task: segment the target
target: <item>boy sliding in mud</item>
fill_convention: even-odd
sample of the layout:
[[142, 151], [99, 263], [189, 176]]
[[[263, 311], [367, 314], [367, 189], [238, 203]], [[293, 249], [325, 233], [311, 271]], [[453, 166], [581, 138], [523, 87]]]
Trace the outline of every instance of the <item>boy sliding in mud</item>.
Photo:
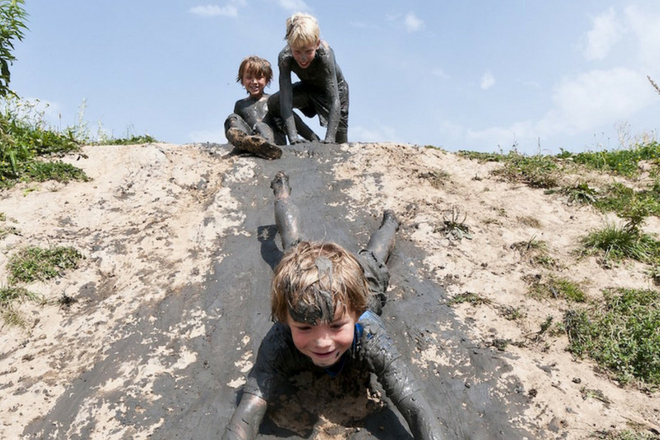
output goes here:
[[[269, 95], [264, 92], [265, 87], [270, 84], [272, 77], [272, 69], [270, 63], [265, 59], [255, 56], [249, 56], [240, 63], [237, 79], [248, 92], [249, 97], [236, 101], [233, 114], [229, 115], [225, 122], [225, 133], [229, 142], [239, 149], [250, 152], [260, 157], [268, 159], [276, 159], [281, 157], [282, 151], [278, 145], [286, 145], [286, 136], [274, 117], [268, 113], [267, 99]], [[309, 140], [319, 140], [318, 136], [294, 113], [294, 121], [303, 137]]]
[[410, 371], [388, 335], [379, 316], [389, 281], [389, 273], [385, 263], [394, 246], [398, 222], [393, 212], [386, 209], [380, 228], [372, 235], [366, 248], [354, 255], [334, 243], [310, 242], [304, 241], [298, 224], [298, 209], [291, 199], [288, 177], [280, 171], [271, 183], [275, 198], [274, 207], [276, 223], [285, 253], [275, 272], [271, 287], [271, 312], [275, 323], [262, 342], [253, 368], [249, 374], [242, 398], [226, 428], [223, 440], [250, 440], [255, 438], [267, 408], [267, 403], [276, 397], [276, 392], [287, 379], [305, 370], [321, 370], [334, 377], [349, 369], [365, 369], [374, 374], [405, 419], [416, 440], [441, 440], [439, 424]]
[[[290, 144], [301, 143], [293, 116], [293, 108], [299, 108], [308, 118], [318, 114], [322, 126], [328, 126], [324, 142], [329, 143], [347, 143], [349, 96], [348, 85], [339, 66], [336, 64], [334, 52], [328, 44], [320, 39], [320, 32], [317, 20], [309, 14], [297, 13], [286, 20], [286, 38], [288, 44], [280, 53], [278, 58], [280, 91], [270, 96], [268, 104], [271, 112], [282, 117]], [[299, 77], [300, 81], [292, 84], [291, 71]]]

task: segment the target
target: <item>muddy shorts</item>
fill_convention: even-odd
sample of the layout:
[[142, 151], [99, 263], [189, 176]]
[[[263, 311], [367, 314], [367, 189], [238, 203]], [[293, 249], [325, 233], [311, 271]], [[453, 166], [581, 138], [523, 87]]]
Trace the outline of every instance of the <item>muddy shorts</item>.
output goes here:
[[[311, 118], [318, 115], [321, 126], [326, 128], [330, 110], [330, 103], [327, 98], [325, 92], [318, 89], [303, 82], [297, 82], [292, 85], [294, 106], [299, 109], [306, 116]], [[345, 82], [339, 85], [340, 105], [340, 120], [338, 130], [346, 133], [348, 126], [348, 112], [349, 108], [348, 91], [348, 86]]]

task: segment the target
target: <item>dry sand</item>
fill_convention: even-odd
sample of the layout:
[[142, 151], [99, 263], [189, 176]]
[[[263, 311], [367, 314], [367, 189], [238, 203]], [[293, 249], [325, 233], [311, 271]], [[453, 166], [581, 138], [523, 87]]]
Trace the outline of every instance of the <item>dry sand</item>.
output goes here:
[[[158, 337], [143, 329], [139, 339], [132, 334], [131, 344], [149, 344], [149, 350], [138, 357], [126, 357], [103, 379], [97, 379], [86, 398], [72, 398], [74, 382], [78, 388], [92, 370], [99, 376], [117, 354], [109, 351], [129, 335], [124, 329], [144, 318], [144, 308], [201, 288], [208, 282], [207, 276], [227, 256], [222, 245], [225, 236], [251, 235], [244, 210], [229, 189], [231, 181], [248, 186], [258, 178], [267, 182], [268, 176], [260, 174], [261, 159], [231, 154], [231, 146], [150, 144], [138, 146], [91, 146], [63, 159], [83, 169], [93, 180], [89, 182], [25, 184], [0, 192], [0, 210], [6, 217], [0, 228], [15, 227], [18, 232], [0, 239], [0, 283], [6, 284], [8, 258], [23, 246], [74, 246], [86, 256], [79, 267], [54, 280], [25, 286], [49, 300], [45, 306], [24, 303], [19, 307], [28, 325], [24, 328], [3, 326], [0, 331], [0, 439], [59, 438], [118, 439], [169, 438], [159, 430], [178, 409], [175, 401], [161, 406], [162, 416], [152, 416], [149, 423], [133, 423], [138, 415], [162, 401], [161, 381], [167, 379], [175, 390], [186, 383], [190, 365], [208, 364], [192, 342], [209, 335], [209, 317], [222, 323], [221, 309], [178, 310], [179, 321], [158, 324]], [[563, 196], [500, 180], [489, 173], [500, 164], [474, 162], [440, 150], [395, 144], [349, 144], [338, 147], [349, 159], [330, 164], [336, 180], [352, 182], [327, 191], [340, 191], [356, 207], [350, 215], [376, 217], [387, 206], [401, 216], [400, 241], [425, 251], [417, 262], [433, 283], [444, 288], [448, 298], [470, 291], [490, 300], [490, 304], [474, 306], [465, 303], [452, 309], [469, 331], [471, 343], [497, 354], [492, 342], [497, 339], [526, 343], [520, 347], [509, 343], [505, 351], [509, 369], [499, 379], [516, 378], [528, 403], [507, 422], [524, 428], [531, 438], [581, 440], [595, 432], [637, 426], [660, 432], [660, 399], [655, 395], [618, 385], [587, 360], [576, 360], [566, 350], [568, 340], [562, 336], [535, 336], [549, 315], [558, 323], [571, 305], [560, 299], [537, 300], [528, 296], [530, 276], [548, 277], [548, 270], [532, 264], [530, 255], [511, 245], [533, 239], [546, 241], [549, 254], [560, 263], [556, 273], [582, 284], [589, 297], [599, 299], [606, 288], [654, 288], [643, 264], [627, 262], [605, 270], [595, 257], [576, 259], [579, 237], [615, 219], [587, 207], [571, 206]], [[238, 354], [226, 371], [214, 372], [218, 388], [239, 389], [253, 361], [260, 336], [246, 323], [230, 346], [214, 349]], [[453, 368], [460, 359], [451, 351], [457, 341], [443, 340], [434, 331], [411, 353], [411, 362], [422, 372]], [[348, 430], [322, 413], [313, 438], [350, 438], [365, 434], [353, 426]], [[436, 230], [453, 208], [464, 217], [472, 238], [449, 238]], [[236, 402], [213, 402], [223, 408], [216, 411], [200, 405], [206, 413], [215, 414], [216, 432], [220, 432]], [[523, 311], [524, 317], [510, 322], [501, 311], [508, 307]], [[660, 221], [651, 218], [644, 229], [660, 234]], [[64, 294], [78, 300], [67, 308], [56, 301]], [[267, 203], [268, 187], [254, 197], [254, 204]], [[378, 399], [360, 397], [363, 405], [381, 406]], [[395, 296], [403, 294], [395, 283], [391, 290]], [[245, 250], [259, 259], [259, 248]], [[208, 376], [205, 387], [215, 387]], [[438, 322], [438, 329], [451, 324]]]

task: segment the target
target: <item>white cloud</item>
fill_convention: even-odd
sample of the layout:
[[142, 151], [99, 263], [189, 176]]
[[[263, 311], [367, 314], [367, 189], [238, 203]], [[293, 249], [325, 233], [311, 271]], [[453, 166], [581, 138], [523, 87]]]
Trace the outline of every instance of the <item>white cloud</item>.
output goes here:
[[235, 17], [238, 15], [238, 11], [237, 7], [232, 4], [221, 7], [216, 5], [196, 6], [189, 9], [190, 13], [204, 17], [214, 17], [218, 16]]
[[660, 13], [655, 13], [648, 11], [641, 11], [633, 5], [625, 9], [625, 14], [631, 30], [638, 40], [640, 61], [645, 69], [649, 69], [649, 75], [660, 74], [660, 58], [658, 55], [660, 52], [660, 26], [657, 25], [660, 20]]
[[483, 130], [468, 130], [466, 134], [467, 141], [485, 142], [487, 147], [499, 146], [505, 150], [518, 143], [532, 147], [541, 141], [564, 135], [576, 135], [593, 133], [603, 126], [613, 127], [621, 121], [632, 119], [635, 114], [644, 108], [654, 104], [657, 98], [649, 89], [649, 85], [645, 75], [637, 71], [625, 68], [617, 68], [608, 70], [594, 70], [572, 77], [564, 78], [555, 88], [552, 95], [553, 107], [538, 121], [529, 120], [516, 122], [507, 127], [493, 127]]
[[596, 16], [593, 20], [592, 29], [586, 34], [585, 39], [583, 53], [584, 57], [588, 60], [603, 60], [609, 53], [612, 48], [621, 38], [624, 29], [617, 19], [614, 9], [610, 7], [608, 11]]
[[288, 11], [295, 12], [303, 11], [307, 11], [311, 8], [302, 0], [276, 0], [278, 5], [282, 8]]
[[489, 89], [491, 87], [495, 84], [495, 79], [489, 70], [482, 76], [480, 87], [485, 90]]
[[607, 70], [594, 70], [580, 74], [576, 77], [563, 79], [555, 89], [552, 97], [554, 107], [539, 124], [542, 127], [547, 127], [548, 131], [561, 131], [569, 133], [577, 133], [590, 130], [603, 124], [612, 124], [619, 120], [631, 118], [636, 112], [651, 104], [656, 97], [651, 92], [650, 87], [645, 75], [637, 71], [626, 68], [621, 67]]
[[410, 12], [405, 16], [404, 23], [406, 28], [409, 33], [415, 32], [421, 30], [424, 26], [424, 22], [416, 16], [415, 12]]

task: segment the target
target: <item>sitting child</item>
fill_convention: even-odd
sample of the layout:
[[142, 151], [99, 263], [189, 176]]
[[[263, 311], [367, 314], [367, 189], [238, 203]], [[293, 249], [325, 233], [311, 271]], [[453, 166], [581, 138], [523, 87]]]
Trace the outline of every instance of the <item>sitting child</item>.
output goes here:
[[[281, 157], [282, 151], [278, 145], [286, 145], [286, 137], [280, 126], [272, 115], [268, 114], [267, 100], [269, 95], [264, 92], [265, 87], [270, 84], [272, 77], [272, 69], [270, 63], [265, 59], [255, 56], [249, 56], [240, 63], [237, 79], [248, 92], [249, 96], [236, 102], [233, 113], [225, 120], [225, 133], [228, 141], [241, 150], [247, 151], [267, 159], [276, 159]], [[298, 129], [307, 140], [319, 140], [318, 136], [296, 115], [294, 116]]]
[[[291, 144], [300, 142], [293, 117], [293, 108], [299, 108], [308, 118], [318, 114], [322, 126], [328, 126], [324, 142], [331, 143], [347, 143], [349, 96], [348, 85], [339, 66], [336, 64], [334, 52], [328, 44], [320, 39], [320, 32], [317, 20], [309, 14], [297, 13], [286, 20], [286, 39], [288, 44], [280, 53], [278, 58], [280, 91], [270, 96], [268, 104], [271, 112], [281, 117], [284, 121], [287, 135]], [[291, 72], [295, 73], [301, 81], [292, 84]]]
[[267, 402], [274, 400], [280, 385], [301, 371], [319, 369], [334, 377], [349, 369], [366, 369], [374, 374], [405, 419], [416, 440], [441, 439], [439, 424], [410, 371], [388, 335], [379, 316], [390, 276], [385, 263], [394, 245], [398, 222], [392, 211], [385, 211], [381, 226], [370, 238], [367, 248], [354, 255], [335, 243], [303, 242], [298, 225], [298, 209], [289, 197], [290, 189], [287, 176], [280, 171], [271, 184], [275, 197], [274, 207], [276, 223], [286, 253], [275, 270], [271, 286], [271, 312], [275, 323], [262, 342], [253, 368], [249, 374], [242, 398], [227, 426], [222, 439], [227, 440], [255, 438], [267, 408]]

